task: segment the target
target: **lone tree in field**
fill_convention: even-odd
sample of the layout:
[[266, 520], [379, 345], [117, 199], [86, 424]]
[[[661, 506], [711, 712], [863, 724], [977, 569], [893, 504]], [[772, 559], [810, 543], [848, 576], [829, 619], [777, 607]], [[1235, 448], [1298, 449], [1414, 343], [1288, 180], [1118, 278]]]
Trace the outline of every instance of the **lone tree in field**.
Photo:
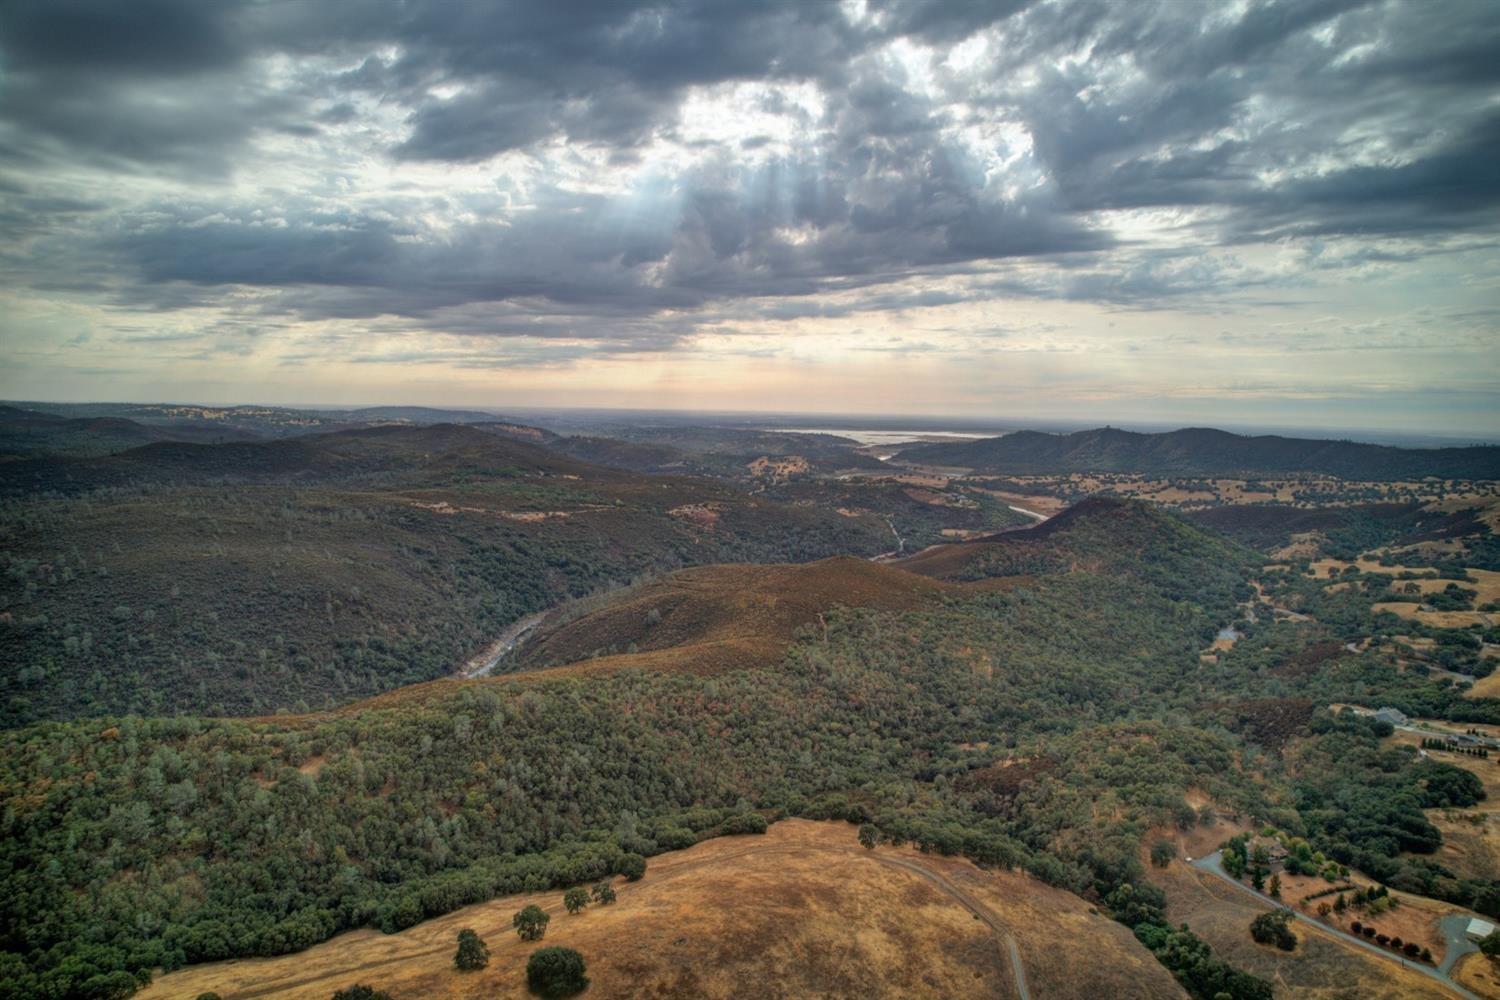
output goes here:
[[454, 966], [461, 971], [473, 971], [485, 968], [489, 961], [489, 952], [483, 940], [471, 928], [458, 931], [457, 940], [458, 947], [454, 959]]
[[646, 872], [646, 861], [640, 854], [626, 853], [621, 856], [617, 865], [618, 873], [625, 876], [628, 881], [638, 881]]
[[526, 907], [516, 913], [513, 918], [513, 925], [522, 939], [530, 941], [542, 939], [551, 917], [534, 904]]
[[588, 905], [589, 899], [589, 892], [582, 887], [574, 887], [567, 890], [564, 895], [564, 905], [570, 914], [576, 914]]
[[583, 959], [577, 951], [566, 947], [550, 946], [538, 950], [532, 954], [527, 964], [527, 980], [529, 988], [543, 998], [555, 998], [569, 996], [582, 991], [589, 984]]
[[1278, 909], [1258, 916], [1251, 922], [1250, 929], [1252, 937], [1257, 943], [1274, 945], [1281, 950], [1291, 951], [1295, 948], [1297, 939], [1288, 926], [1292, 915], [1287, 911]]
[[599, 882], [592, 887], [591, 894], [594, 900], [601, 905], [606, 905], [614, 903], [616, 899], [616, 892], [607, 882]]
[[365, 985], [360, 984], [336, 991], [333, 995], [332, 1000], [391, 1000], [390, 995], [384, 992]]
[[872, 823], [863, 823], [859, 826], [858, 833], [859, 843], [867, 849], [873, 849], [876, 845], [878, 841], [878, 830]]
[[1152, 864], [1159, 868], [1166, 868], [1177, 855], [1175, 846], [1169, 840], [1157, 840], [1150, 849], [1150, 856]]

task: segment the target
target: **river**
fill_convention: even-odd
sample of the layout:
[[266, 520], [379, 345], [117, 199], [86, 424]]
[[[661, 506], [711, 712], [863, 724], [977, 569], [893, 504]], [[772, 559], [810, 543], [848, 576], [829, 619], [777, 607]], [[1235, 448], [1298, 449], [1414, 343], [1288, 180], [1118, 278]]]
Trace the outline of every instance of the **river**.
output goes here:
[[464, 679], [472, 679], [489, 675], [498, 663], [517, 647], [521, 642], [541, 621], [547, 612], [540, 612], [520, 619], [506, 628], [496, 639], [477, 654], [464, 663], [458, 672], [458, 676]]

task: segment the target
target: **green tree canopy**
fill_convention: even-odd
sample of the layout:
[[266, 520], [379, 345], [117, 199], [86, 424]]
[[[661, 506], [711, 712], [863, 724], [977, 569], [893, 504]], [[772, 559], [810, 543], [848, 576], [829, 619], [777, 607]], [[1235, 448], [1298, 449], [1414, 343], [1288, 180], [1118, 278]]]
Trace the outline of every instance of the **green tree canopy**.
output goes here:
[[358, 984], [336, 991], [333, 995], [332, 1000], [391, 1000], [390, 995], [384, 992], [362, 984]]
[[550, 921], [549, 915], [539, 907], [532, 904], [517, 912], [513, 917], [513, 925], [522, 939], [530, 941], [539, 940], [544, 936], [547, 925]]
[[532, 991], [545, 998], [566, 997], [580, 992], [589, 985], [583, 958], [575, 949], [556, 946], [549, 946], [535, 951], [527, 962], [527, 983]]
[[454, 960], [455, 967], [461, 971], [473, 971], [487, 967], [489, 960], [489, 954], [487, 946], [474, 930], [466, 928], [459, 931], [457, 938], [457, 950]]

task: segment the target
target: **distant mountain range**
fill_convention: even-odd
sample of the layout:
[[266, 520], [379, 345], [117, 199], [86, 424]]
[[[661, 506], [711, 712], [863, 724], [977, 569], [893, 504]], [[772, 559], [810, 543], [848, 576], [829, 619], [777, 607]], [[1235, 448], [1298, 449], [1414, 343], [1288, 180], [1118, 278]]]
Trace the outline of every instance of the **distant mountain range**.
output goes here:
[[1272, 435], [1244, 436], [1207, 428], [1189, 428], [1166, 433], [1137, 433], [1107, 427], [1061, 435], [1029, 431], [971, 441], [920, 445], [903, 449], [895, 458], [907, 463], [968, 468], [979, 472], [1016, 475], [1039, 475], [1099, 472], [1170, 476], [1257, 476], [1316, 473], [1354, 480], [1403, 480], [1433, 476], [1448, 479], [1500, 479], [1500, 447], [1486, 446], [1410, 449], [1334, 440], [1300, 439]]

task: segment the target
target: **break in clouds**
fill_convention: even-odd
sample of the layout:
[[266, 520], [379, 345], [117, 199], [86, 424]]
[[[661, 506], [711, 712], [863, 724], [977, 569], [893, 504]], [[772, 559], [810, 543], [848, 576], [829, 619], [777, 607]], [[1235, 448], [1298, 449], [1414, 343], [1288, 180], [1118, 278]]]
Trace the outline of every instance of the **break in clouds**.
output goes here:
[[[1469, 418], [1496, 411], [1496, 239], [1500, 220], [1500, 23], [1487, 3], [717, 3], [263, 2], [13, 2], [0, 5], [0, 267], [12, 378], [98, 397], [100, 382], [158, 365], [338, 366], [441, 366], [456, 372], [556, 371], [679, 356], [745, 361], [874, 357], [953, 366], [955, 407], [978, 406], [987, 384], [1044, 393], [1261, 395], [1406, 397], [1439, 390]], [[1219, 381], [1188, 381], [1132, 357], [1193, 358]]]

